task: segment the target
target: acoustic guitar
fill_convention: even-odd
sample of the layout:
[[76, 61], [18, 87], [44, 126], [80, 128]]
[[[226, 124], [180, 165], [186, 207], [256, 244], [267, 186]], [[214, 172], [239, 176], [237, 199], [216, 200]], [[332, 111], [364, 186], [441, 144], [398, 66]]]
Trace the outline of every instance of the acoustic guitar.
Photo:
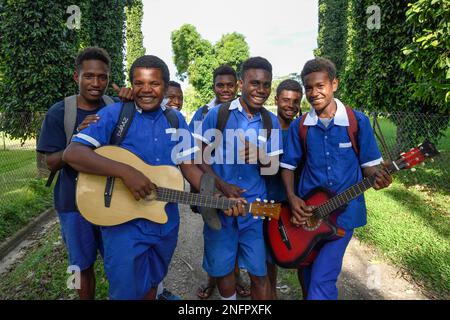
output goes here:
[[[376, 177], [372, 176], [366, 178], [337, 195], [333, 195], [333, 193], [325, 188], [319, 188], [314, 190], [303, 199], [307, 205], [316, 207], [313, 211], [313, 215], [308, 219], [306, 224], [298, 227], [290, 222], [291, 214], [289, 205], [283, 204], [278, 221], [268, 221], [265, 226], [266, 241], [276, 263], [280, 266], [286, 268], [299, 268], [306, 267], [312, 264], [317, 256], [322, 245], [327, 242], [343, 237], [345, 234], [345, 230], [338, 227], [336, 223], [339, 214], [343, 212], [347, 203], [359, 196], [374, 185]], [[418, 147], [411, 149], [409, 152], [401, 154], [399, 158], [388, 167], [387, 171], [391, 174], [404, 169], [409, 169], [425, 160], [439, 154], [434, 145], [426, 141]]]
[[[137, 201], [120, 178], [108, 177], [79, 172], [76, 188], [76, 201], [79, 211], [87, 220], [96, 225], [105, 226], [111, 226], [121, 224], [134, 219], [143, 218], [163, 225], [168, 219], [165, 209], [166, 203], [177, 203], [226, 210], [234, 206], [236, 201], [221, 197], [184, 192], [184, 179], [180, 171], [175, 166], [154, 166], [146, 164], [135, 154], [123, 148], [116, 146], [103, 146], [93, 150], [98, 154], [112, 160], [128, 164], [141, 172], [151, 180], [157, 187], [154, 199]], [[258, 200], [245, 206], [245, 211], [256, 217], [278, 219], [282, 204]]]

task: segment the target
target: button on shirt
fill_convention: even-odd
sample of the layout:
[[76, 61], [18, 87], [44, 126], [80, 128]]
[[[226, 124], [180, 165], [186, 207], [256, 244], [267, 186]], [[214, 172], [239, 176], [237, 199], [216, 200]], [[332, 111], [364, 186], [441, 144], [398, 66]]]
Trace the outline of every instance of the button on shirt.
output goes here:
[[[306, 143], [307, 147], [306, 163], [300, 179], [298, 194], [302, 198], [317, 187], [325, 187], [338, 194], [363, 179], [361, 168], [373, 166], [380, 164], [382, 160], [368, 117], [359, 111], [354, 111], [358, 124], [359, 157], [354, 151], [347, 130], [349, 123], [345, 107], [339, 100], [335, 99], [337, 106], [336, 115], [327, 128], [320, 122], [314, 109], [310, 110], [303, 124], [309, 126]], [[280, 166], [287, 169], [295, 170], [302, 157], [302, 151], [299, 133], [300, 117], [290, 125], [288, 136]], [[367, 221], [364, 196], [361, 195], [349, 203], [345, 211], [339, 216], [337, 223], [343, 228], [348, 230], [365, 225]]]
[[[269, 156], [275, 156], [283, 153], [282, 144], [282, 137], [280, 127], [278, 120], [274, 114], [270, 113], [272, 120], [272, 129], [270, 138], [266, 140], [264, 133], [261, 129], [263, 129], [263, 125], [260, 113], [255, 114], [251, 120], [243, 109], [238, 98], [232, 101], [230, 108], [231, 112], [225, 128], [222, 143], [219, 144], [214, 155], [215, 160], [211, 167], [217, 175], [227, 183], [236, 185], [243, 189], [248, 190], [241, 195], [249, 202], [253, 202], [257, 198], [265, 199], [266, 195], [266, 188], [264, 179], [261, 175], [260, 166], [257, 164], [245, 164], [242, 159], [238, 160], [238, 141], [240, 141], [239, 135], [235, 134], [235, 129], [242, 129], [246, 139], [250, 142], [260, 147], [264, 148]], [[218, 113], [221, 106], [216, 106], [209, 111], [202, 124], [202, 136], [197, 133], [193, 134], [195, 138], [200, 140], [207, 144], [211, 144], [215, 139], [213, 133], [217, 127]], [[231, 224], [237, 218], [238, 228], [243, 228], [256, 220], [250, 215], [243, 217], [234, 218], [221, 215], [222, 224]]]
[[[183, 161], [192, 160], [194, 157], [194, 153], [198, 150], [191, 135], [186, 122], [183, 117], [178, 111], [174, 110], [179, 120], [179, 131], [171, 127], [161, 108], [159, 108], [155, 111], [147, 112], [137, 108], [134, 118], [127, 134], [120, 145], [122, 147], [134, 153], [146, 163], [150, 165], [168, 165], [175, 166]], [[95, 124], [88, 127], [75, 136], [72, 141], [77, 142], [93, 147], [99, 147], [110, 143], [110, 139], [119, 119], [121, 108], [121, 102], [104, 108], [99, 112], [100, 120]], [[165, 234], [171, 230], [179, 223], [179, 216], [177, 204], [173, 203], [168, 203], [165, 208], [168, 215], [168, 222], [162, 225], [151, 222], [155, 231]]]

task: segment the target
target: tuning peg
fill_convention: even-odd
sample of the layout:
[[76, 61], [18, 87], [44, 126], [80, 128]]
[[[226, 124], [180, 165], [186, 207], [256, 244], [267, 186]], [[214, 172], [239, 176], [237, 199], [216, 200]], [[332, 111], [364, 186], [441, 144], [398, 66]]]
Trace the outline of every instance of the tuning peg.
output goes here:
[[411, 170], [412, 172], [416, 172], [416, 168], [411, 168]]
[[261, 202], [261, 199], [260, 198], [256, 198], [257, 203], [258, 202]]
[[273, 219], [270, 217], [269, 216], [268, 221], [271, 221]]
[[255, 220], [259, 218], [258, 216], [253, 216], [253, 220], [254, 218]]
[[264, 203], [268, 203], [268, 200], [266, 199], [264, 199]]
[[276, 202], [273, 200], [271, 200], [270, 203], [273, 204]]
[[[264, 220], [266, 217], [264, 216], [260, 216], [262, 217], [260, 218]], [[264, 212], [264, 214], [265, 214], [265, 213]]]

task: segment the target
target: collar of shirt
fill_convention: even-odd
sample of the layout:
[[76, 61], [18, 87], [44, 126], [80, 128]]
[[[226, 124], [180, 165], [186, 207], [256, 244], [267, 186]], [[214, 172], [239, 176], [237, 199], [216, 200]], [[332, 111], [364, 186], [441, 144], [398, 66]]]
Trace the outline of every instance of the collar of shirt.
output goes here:
[[[143, 111], [142, 108], [139, 107], [136, 103], [135, 101], [135, 105], [136, 111], [140, 113], [141, 115]], [[161, 111], [165, 111], [166, 107], [162, 102], [160, 106], [160, 108], [163, 110]]]
[[217, 100], [215, 96], [213, 99], [212, 99], [206, 104], [208, 109], [209, 110], [216, 106], [217, 105], [216, 100]]
[[[337, 107], [336, 113], [334, 117], [334, 123], [335, 125], [344, 126], [349, 126], [349, 122], [347, 114], [345, 107], [341, 101], [335, 97], [334, 101], [335, 100]], [[309, 126], [313, 126], [317, 125], [318, 119], [316, 112], [312, 106], [311, 109], [307, 115], [305, 120], [303, 124]]]

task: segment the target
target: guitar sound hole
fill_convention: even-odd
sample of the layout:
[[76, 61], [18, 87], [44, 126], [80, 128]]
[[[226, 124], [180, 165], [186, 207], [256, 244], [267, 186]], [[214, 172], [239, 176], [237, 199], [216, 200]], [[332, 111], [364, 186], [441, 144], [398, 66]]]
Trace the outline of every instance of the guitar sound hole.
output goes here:
[[320, 224], [321, 226], [322, 219], [319, 219], [314, 217], [310, 217], [309, 219], [308, 217], [306, 224], [303, 225], [303, 228], [308, 231], [314, 231], [319, 228]]

